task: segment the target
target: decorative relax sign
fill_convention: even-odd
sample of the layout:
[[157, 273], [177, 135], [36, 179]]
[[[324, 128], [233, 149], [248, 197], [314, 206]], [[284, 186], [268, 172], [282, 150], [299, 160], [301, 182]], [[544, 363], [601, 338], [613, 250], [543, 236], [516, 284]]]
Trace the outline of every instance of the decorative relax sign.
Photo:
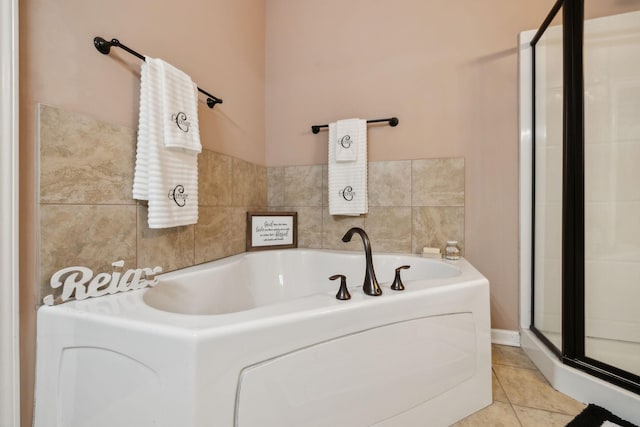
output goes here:
[[297, 247], [297, 212], [247, 212], [247, 251], [261, 250], [266, 249], [276, 249], [293, 248]]
[[124, 265], [124, 261], [120, 260], [113, 263], [114, 271], [110, 273], [99, 273], [94, 276], [92, 270], [86, 267], [77, 266], [64, 268], [54, 273], [50, 280], [51, 288], [56, 289], [62, 286], [62, 293], [60, 297], [54, 299], [52, 294], [44, 297], [43, 301], [47, 306], [67, 301], [74, 296], [78, 300], [142, 288], [155, 285], [157, 282], [156, 275], [162, 272], [162, 267], [131, 269], [124, 272], [120, 271]]

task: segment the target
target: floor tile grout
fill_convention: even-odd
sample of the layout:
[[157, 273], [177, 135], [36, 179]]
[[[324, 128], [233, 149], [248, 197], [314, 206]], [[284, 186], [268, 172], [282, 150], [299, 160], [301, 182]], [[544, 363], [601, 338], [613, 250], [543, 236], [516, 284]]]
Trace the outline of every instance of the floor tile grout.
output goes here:
[[562, 412], [561, 412], [554, 410], [543, 409], [531, 406], [519, 404], [511, 404], [511, 406], [512, 406], [531, 409], [550, 413], [562, 415], [574, 417], [576, 415], [568, 413]]
[[522, 421], [518, 415], [518, 414], [513, 405], [509, 405], [511, 406], [511, 409], [515, 417], [515, 418], [518, 422], [521, 427], [523, 427]]
[[507, 364], [501, 363], [494, 363], [491, 365], [496, 365], [509, 367], [519, 369], [523, 369], [535, 371], [539, 371], [538, 370], [537, 368], [532, 368], [514, 365]]
[[[474, 426], [483, 427], [487, 425], [496, 425], [523, 426], [539, 424], [541, 417], [547, 419], [554, 425], [563, 425], [580, 412], [575, 412], [572, 407], [585, 406], [575, 400], [577, 406], [572, 403], [568, 407], [558, 406], [545, 407], [544, 400], [538, 402], [537, 397], [546, 395], [548, 386], [550, 393], [553, 388], [521, 349], [505, 348], [492, 344], [492, 361], [491, 365], [492, 381], [497, 382], [492, 387], [492, 404], [458, 422], [453, 426]], [[521, 382], [514, 386], [512, 375], [522, 378], [531, 378], [532, 383]], [[530, 387], [537, 387], [542, 383], [546, 384], [544, 389], [529, 389], [529, 394], [520, 395], [520, 390], [525, 390]], [[496, 367], [502, 370], [503, 377], [501, 381], [497, 372]], [[511, 381], [505, 389], [503, 381]], [[507, 388], [516, 395], [510, 397]], [[496, 394], [500, 395], [500, 400], [496, 400]], [[520, 402], [514, 403], [513, 397]], [[505, 363], [505, 358], [507, 362], [516, 361], [513, 363]], [[502, 369], [507, 367], [507, 371]]]
[[496, 380], [508, 402], [505, 402], [511, 405], [512, 405], [511, 399], [510, 399], [503, 386], [500, 380], [494, 370], [492, 365], [492, 371], [496, 379]]

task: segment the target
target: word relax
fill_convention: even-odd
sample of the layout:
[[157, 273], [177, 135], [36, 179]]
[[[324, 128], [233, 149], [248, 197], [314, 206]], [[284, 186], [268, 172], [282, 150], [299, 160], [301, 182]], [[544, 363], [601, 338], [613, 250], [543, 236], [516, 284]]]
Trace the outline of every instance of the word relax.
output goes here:
[[[62, 294], [59, 299], [50, 294], [43, 298], [43, 302], [48, 305], [53, 305], [59, 302], [65, 302], [73, 296], [78, 300], [142, 288], [155, 285], [157, 281], [155, 275], [162, 272], [162, 267], [131, 269], [125, 272], [115, 271], [111, 273], [100, 273], [94, 276], [92, 270], [86, 267], [75, 266], [62, 269], [53, 274], [50, 280], [51, 288], [56, 289], [62, 286]], [[113, 262], [112, 267], [119, 268], [124, 267], [124, 260]]]

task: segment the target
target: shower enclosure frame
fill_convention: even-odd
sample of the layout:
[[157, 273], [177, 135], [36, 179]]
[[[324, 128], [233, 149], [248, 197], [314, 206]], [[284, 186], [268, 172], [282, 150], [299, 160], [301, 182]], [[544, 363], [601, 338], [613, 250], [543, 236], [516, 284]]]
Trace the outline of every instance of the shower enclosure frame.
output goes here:
[[522, 209], [531, 208], [531, 234], [527, 236], [531, 242], [530, 289], [530, 310], [528, 324], [524, 314], [521, 320], [523, 328], [528, 328], [541, 341], [565, 364], [640, 395], [640, 376], [586, 356], [585, 351], [585, 209], [584, 183], [584, 87], [583, 52], [584, 30], [584, 0], [558, 0], [540, 28], [531, 40], [531, 113], [530, 141], [532, 153], [531, 177], [535, 172], [535, 92], [535, 46], [557, 13], [562, 9], [563, 59], [563, 120], [562, 227], [562, 329], [562, 349], [557, 348], [535, 325], [534, 312], [534, 266], [535, 222], [535, 180], [531, 179], [531, 197], [530, 206], [523, 205]]

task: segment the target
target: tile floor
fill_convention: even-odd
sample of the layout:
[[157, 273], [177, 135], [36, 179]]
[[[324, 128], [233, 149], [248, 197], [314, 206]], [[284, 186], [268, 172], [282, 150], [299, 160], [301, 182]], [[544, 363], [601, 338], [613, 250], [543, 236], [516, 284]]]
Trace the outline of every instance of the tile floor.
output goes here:
[[493, 397], [493, 404], [456, 423], [453, 427], [481, 427], [490, 426], [521, 427], [547, 427], [564, 426], [587, 406], [553, 389], [520, 348], [496, 345], [492, 345]]

